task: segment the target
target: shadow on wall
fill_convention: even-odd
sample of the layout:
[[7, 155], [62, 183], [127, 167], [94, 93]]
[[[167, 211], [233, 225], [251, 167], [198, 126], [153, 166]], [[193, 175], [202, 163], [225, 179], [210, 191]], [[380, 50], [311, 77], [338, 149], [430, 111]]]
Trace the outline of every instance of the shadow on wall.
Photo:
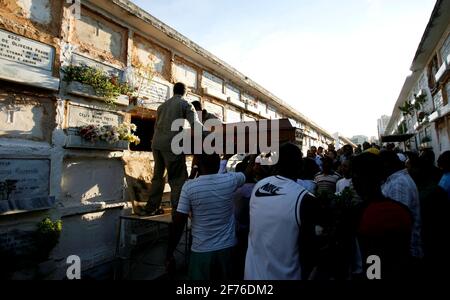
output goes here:
[[63, 196], [63, 204], [69, 206], [78, 206], [82, 204], [86, 204], [100, 202], [122, 202], [124, 194], [124, 166], [122, 160], [118, 159], [92, 157], [82, 157], [78, 158], [68, 158], [64, 160], [63, 174], [61, 184]]

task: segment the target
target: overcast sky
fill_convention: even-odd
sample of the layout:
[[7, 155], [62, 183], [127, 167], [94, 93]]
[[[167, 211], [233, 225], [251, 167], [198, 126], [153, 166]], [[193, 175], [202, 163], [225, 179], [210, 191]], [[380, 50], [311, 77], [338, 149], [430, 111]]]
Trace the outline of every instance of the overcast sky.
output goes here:
[[409, 68], [434, 6], [436, 0], [237, 0], [132, 0], [137, 5], [231, 65], [297, 109], [332, 134], [338, 131], [343, 135], [350, 137], [361, 134], [369, 136], [377, 136], [377, 119], [383, 114], [391, 114], [406, 76], [410, 73]]

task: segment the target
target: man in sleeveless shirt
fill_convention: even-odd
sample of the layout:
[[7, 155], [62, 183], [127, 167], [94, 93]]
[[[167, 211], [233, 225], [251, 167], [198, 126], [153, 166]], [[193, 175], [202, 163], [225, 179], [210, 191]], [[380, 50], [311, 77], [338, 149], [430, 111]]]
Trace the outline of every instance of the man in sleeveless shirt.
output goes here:
[[310, 247], [314, 244], [316, 222], [319, 210], [318, 201], [309, 192], [296, 182], [300, 175], [302, 168], [302, 154], [299, 148], [293, 144], [289, 143], [280, 147], [278, 164], [276, 166], [276, 176], [269, 177], [258, 182], [253, 190], [250, 202], [250, 228], [248, 249], [246, 258], [245, 275], [245, 280], [299, 280], [307, 278], [308, 274], [311, 270], [302, 265], [303, 261], [307, 262], [309, 258], [305, 254], [313, 252]]

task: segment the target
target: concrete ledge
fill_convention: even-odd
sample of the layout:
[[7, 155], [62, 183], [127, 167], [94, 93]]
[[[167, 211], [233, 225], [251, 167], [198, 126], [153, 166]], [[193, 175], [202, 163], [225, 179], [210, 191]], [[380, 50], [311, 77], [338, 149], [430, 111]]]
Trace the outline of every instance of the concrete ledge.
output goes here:
[[[97, 95], [93, 87], [79, 82], [70, 82], [67, 86], [67, 92], [70, 94], [83, 97], [101, 101], [105, 101], [105, 98]], [[129, 97], [125, 95], [120, 95], [116, 100], [115, 98], [114, 103], [118, 105], [127, 106], [129, 105]]]
[[14, 62], [2, 59], [0, 59], [0, 79], [11, 81], [40, 88], [56, 91], [60, 90], [59, 89], [60, 79], [52, 76], [51, 72], [30, 67], [24, 67], [24, 65]]
[[114, 202], [110, 203], [102, 202], [93, 203], [70, 207], [60, 208], [58, 210], [61, 214], [62, 217], [66, 217], [71, 216], [99, 212], [109, 209], [118, 209], [116, 208], [128, 209], [132, 207], [131, 202], [119, 201], [121, 202]]

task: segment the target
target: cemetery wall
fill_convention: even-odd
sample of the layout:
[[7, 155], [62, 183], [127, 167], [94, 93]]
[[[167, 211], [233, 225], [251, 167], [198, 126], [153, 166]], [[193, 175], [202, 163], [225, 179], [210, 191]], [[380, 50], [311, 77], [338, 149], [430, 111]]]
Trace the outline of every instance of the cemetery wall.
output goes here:
[[[80, 255], [83, 271], [114, 262], [119, 216], [131, 213], [131, 199], [146, 200], [153, 171], [153, 157], [151, 151], [151, 136], [158, 106], [172, 96], [173, 83], [184, 81], [190, 88], [188, 99], [202, 101], [205, 107], [228, 122], [265, 118], [286, 117], [295, 119], [300, 128], [302, 119], [288, 113], [293, 110], [276, 103], [247, 81], [239, 79], [234, 73], [220, 66], [216, 57], [199, 55], [197, 46], [191, 42], [180, 43], [180, 36], [165, 25], [155, 26], [154, 20], [148, 17], [128, 1], [83, 1], [79, 10], [64, 0], [0, 0], [0, 249], [16, 253], [26, 250], [33, 241], [31, 237], [37, 223], [46, 217], [63, 220], [63, 228], [59, 244], [53, 250], [41, 271], [43, 277], [59, 279], [65, 276], [66, 258], [71, 255]], [[65, 80], [64, 67], [86, 65], [104, 72], [120, 81], [127, 81], [135, 87], [134, 99], [126, 96], [114, 97], [115, 104], [109, 104], [89, 86]], [[80, 128], [86, 126], [117, 126], [125, 122], [137, 123], [142, 146], [134, 146], [122, 141], [112, 144], [100, 141], [90, 143], [80, 135]], [[331, 141], [333, 137], [317, 129], [317, 141]], [[268, 111], [266, 104], [272, 101], [278, 111]], [[14, 276], [24, 276], [20, 272]]]

